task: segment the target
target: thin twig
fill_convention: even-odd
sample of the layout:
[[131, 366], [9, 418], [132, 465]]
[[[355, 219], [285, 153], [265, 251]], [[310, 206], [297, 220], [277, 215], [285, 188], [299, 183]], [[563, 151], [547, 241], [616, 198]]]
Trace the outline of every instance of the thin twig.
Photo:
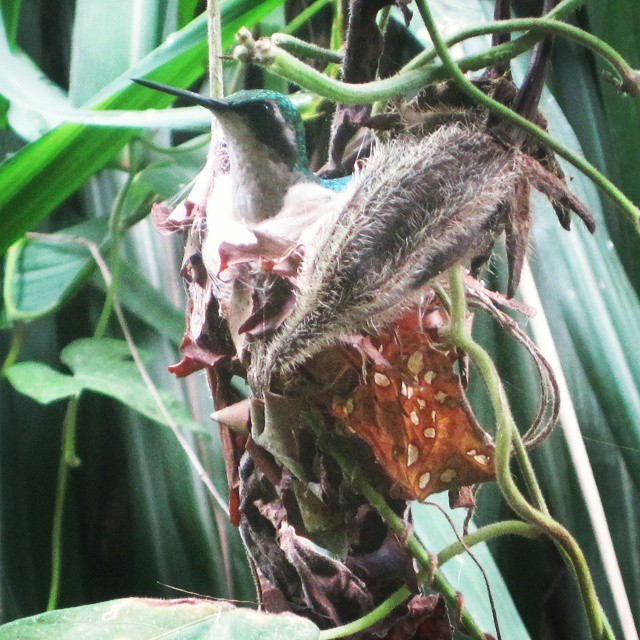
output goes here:
[[494, 599], [490, 583], [488, 577], [484, 568], [470, 548], [465, 542], [463, 538], [457, 531], [455, 524], [449, 514], [437, 503], [430, 501], [424, 501], [425, 505], [436, 507], [440, 511], [447, 521], [459, 542], [480, 571], [483, 577], [487, 589], [492, 615], [497, 636], [497, 640], [502, 640], [502, 637]]
[[[220, 509], [229, 516], [229, 507], [216, 488], [191, 447], [165, 405], [143, 362], [133, 339], [121, 306], [115, 295], [113, 301], [113, 309], [135, 364], [144, 382], [166, 423], [171, 429], [181, 445], [194, 469], [211, 494]], [[62, 234], [53, 235], [37, 233], [28, 233], [28, 237], [38, 239], [46, 242], [79, 244], [87, 248], [96, 262], [107, 287], [111, 287], [112, 279], [111, 274], [96, 244], [81, 237]]]
[[207, 14], [208, 34], [210, 95], [214, 98], [222, 98], [224, 94], [223, 89], [223, 73], [222, 60], [219, 55], [222, 53], [220, 0], [207, 0]]

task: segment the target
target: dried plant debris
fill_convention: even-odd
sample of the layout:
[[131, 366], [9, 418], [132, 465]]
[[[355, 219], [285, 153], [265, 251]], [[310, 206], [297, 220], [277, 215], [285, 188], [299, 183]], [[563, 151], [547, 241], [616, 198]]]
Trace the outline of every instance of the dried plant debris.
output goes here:
[[[411, 22], [412, 14], [408, 7], [411, 0], [351, 0], [349, 7], [348, 31], [344, 58], [341, 71], [342, 80], [349, 83], [365, 83], [375, 79], [379, 63], [384, 47], [384, 39], [377, 24], [376, 17], [382, 8], [395, 5], [401, 10], [407, 25]], [[344, 155], [348, 143], [371, 114], [371, 105], [340, 105], [336, 106], [332, 124], [328, 163], [319, 171], [321, 176], [328, 178], [346, 175]]]
[[[248, 550], [258, 568], [264, 606], [269, 611], [289, 610], [311, 618], [322, 628], [340, 625], [363, 615], [403, 584], [417, 585], [411, 558], [395, 536], [390, 535], [378, 515], [355, 494], [319, 451], [309, 465], [319, 471], [319, 483], [308, 482], [304, 490], [267, 452], [251, 442], [241, 465], [242, 492], [242, 518], [241, 532]], [[319, 552], [309, 540], [318, 540], [310, 525], [325, 532], [336, 531], [336, 539], [344, 537], [343, 553], [336, 553], [330, 543], [324, 546], [335, 553], [333, 558]], [[325, 506], [332, 496], [333, 509]]]

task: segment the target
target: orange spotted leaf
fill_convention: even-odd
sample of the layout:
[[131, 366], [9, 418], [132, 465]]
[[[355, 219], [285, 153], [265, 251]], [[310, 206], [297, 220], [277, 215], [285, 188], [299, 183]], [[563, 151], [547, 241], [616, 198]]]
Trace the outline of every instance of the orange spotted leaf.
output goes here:
[[379, 463], [394, 483], [393, 493], [402, 498], [424, 500], [431, 494], [494, 479], [494, 447], [491, 439], [478, 425], [467, 403], [459, 378], [454, 369], [457, 354], [438, 350], [429, 337], [436, 329], [425, 327], [425, 318], [413, 309], [389, 330], [371, 338], [371, 342], [389, 365], [385, 367], [369, 362], [365, 368], [365, 378], [350, 392], [333, 398], [331, 412], [349, 433], [354, 434], [368, 443]]

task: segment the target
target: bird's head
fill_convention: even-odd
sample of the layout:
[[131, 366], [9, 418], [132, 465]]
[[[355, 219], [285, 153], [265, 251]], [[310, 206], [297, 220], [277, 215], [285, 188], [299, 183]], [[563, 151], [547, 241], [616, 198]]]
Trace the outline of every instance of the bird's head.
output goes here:
[[302, 121], [297, 109], [287, 97], [280, 93], [264, 90], [240, 91], [222, 99], [206, 98], [196, 93], [141, 79], [134, 79], [138, 84], [180, 97], [193, 104], [203, 106], [212, 112], [220, 124], [229, 144], [236, 147], [240, 155], [248, 155], [247, 162], [253, 156], [259, 160], [266, 154], [271, 160], [284, 163], [292, 171], [306, 171], [308, 162], [306, 155], [305, 135]]

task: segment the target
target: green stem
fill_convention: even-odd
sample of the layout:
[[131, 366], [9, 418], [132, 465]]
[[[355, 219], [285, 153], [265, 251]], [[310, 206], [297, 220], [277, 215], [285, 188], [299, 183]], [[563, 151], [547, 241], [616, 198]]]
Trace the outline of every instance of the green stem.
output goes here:
[[[77, 411], [80, 397], [74, 397], [69, 401], [63, 424], [62, 439], [63, 440], [61, 457], [59, 463], [52, 536], [52, 576], [47, 611], [57, 608], [61, 580], [62, 560], [62, 542], [65, 502], [69, 480], [69, 469], [79, 466], [80, 462], [76, 453]], [[131, 174], [122, 189], [110, 215], [109, 224], [111, 235], [110, 253], [112, 266], [112, 279], [108, 286], [105, 301], [93, 335], [94, 338], [101, 338], [105, 335], [114, 306], [119, 278], [121, 261], [120, 254], [122, 239], [128, 227], [123, 208], [127, 193], [133, 183], [133, 177]]]
[[239, 90], [244, 80], [247, 64], [241, 61], [237, 61], [235, 67], [233, 75], [231, 79], [226, 88], [227, 95], [230, 95], [234, 93]]
[[112, 282], [107, 289], [104, 303], [94, 333], [94, 338], [101, 338], [105, 336], [114, 307], [114, 300], [116, 297], [120, 277], [121, 265], [120, 253], [122, 238], [121, 234], [116, 231], [113, 236], [110, 248]]
[[[472, 547], [476, 545], [504, 535], [517, 535], [532, 539], [538, 537], [540, 533], [536, 527], [516, 520], [511, 520], [487, 525], [466, 536], [445, 548], [437, 555], [439, 567], [451, 559], [466, 552]], [[317, 640], [334, 640], [338, 638], [347, 637], [365, 630], [382, 620], [401, 604], [414, 594], [404, 585], [397, 590], [376, 608], [361, 618], [344, 625], [320, 632]], [[418, 573], [418, 583], [422, 584], [429, 576], [424, 570]]]
[[509, 520], [490, 524], [480, 528], [446, 547], [438, 553], [438, 562], [439, 566], [444, 564], [453, 558], [464, 553], [470, 548], [478, 544], [506, 535], [515, 535], [531, 539], [539, 537], [541, 532], [536, 526], [517, 520]]
[[[469, 28], [446, 40], [446, 44], [449, 48], [463, 41], [476, 37], [499, 33], [509, 33], [515, 31], [528, 31], [535, 34], [549, 34], [563, 37], [583, 45], [605, 59], [619, 75], [623, 83], [635, 80], [637, 74], [621, 55], [607, 43], [599, 38], [575, 26], [547, 18], [532, 18], [505, 20]], [[401, 71], [414, 69], [431, 62], [437, 58], [438, 54], [435, 48], [421, 53], [411, 60]], [[640, 98], [640, 90], [634, 95]]]
[[[382, 100], [387, 100], [406, 94], [416, 93], [429, 84], [451, 78], [449, 69], [444, 65], [432, 65], [424, 66], [380, 80], [357, 84], [351, 84], [338, 81], [319, 72], [300, 61], [275, 45], [270, 47], [266, 42], [264, 48], [256, 55], [255, 62], [264, 66], [273, 72], [291, 81], [328, 99], [345, 104], [367, 104]], [[476, 71], [511, 59], [527, 51], [541, 38], [542, 34], [531, 33], [505, 44], [490, 49], [483, 53], [463, 58], [458, 62], [463, 71]], [[565, 17], [582, 5], [585, 0], [565, 0], [546, 16], [557, 19]], [[333, 42], [332, 49], [339, 49], [340, 42]]]
[[12, 326], [11, 339], [11, 343], [6, 357], [0, 369], [0, 376], [3, 376], [8, 368], [14, 364], [18, 358], [25, 338], [25, 323], [20, 321], [15, 321]]
[[121, 190], [111, 212], [109, 220], [109, 229], [111, 233], [111, 239], [109, 252], [111, 264], [112, 281], [107, 290], [104, 304], [94, 332], [94, 337], [102, 338], [106, 333], [113, 309], [119, 282], [121, 259], [121, 247], [123, 237], [129, 227], [130, 221], [125, 214], [124, 206], [127, 195], [133, 184], [134, 176], [130, 175], [126, 183]]
[[388, 5], [382, 9], [379, 13], [377, 17], [377, 26], [384, 35], [388, 25], [391, 9], [391, 5]]
[[69, 470], [78, 466], [80, 463], [76, 453], [75, 438], [77, 427], [77, 413], [79, 401], [79, 397], [74, 397], [68, 403], [63, 423], [61, 454], [59, 462], [56, 490], [52, 531], [52, 542], [51, 579], [49, 595], [47, 606], [47, 612], [57, 608], [60, 590], [62, 569], [63, 536], [64, 514], [66, 498], [69, 482]]
[[[450, 302], [451, 324], [455, 345], [460, 346], [460, 341], [470, 337], [464, 321], [467, 311], [464, 282], [461, 271], [457, 269], [457, 273], [450, 274]], [[525, 482], [535, 504], [538, 509], [547, 514], [548, 510], [546, 503], [527, 452], [519, 432], [515, 428], [511, 431], [517, 458], [521, 468]]]
[[593, 640], [612, 639], [613, 635], [605, 615], [599, 602], [584, 554], [569, 532], [545, 512], [530, 505], [517, 487], [510, 470], [510, 460], [514, 435], [517, 431], [505, 391], [496, 368], [488, 353], [472, 338], [465, 324], [466, 306], [464, 283], [460, 266], [450, 270], [451, 316], [451, 335], [457, 347], [465, 351], [472, 359], [480, 372], [489, 393], [496, 420], [495, 454], [496, 478], [499, 486], [508, 503], [517, 515], [527, 522], [537, 527], [548, 535], [561, 549], [569, 559], [571, 568], [575, 571], [592, 634]]
[[512, 123], [552, 149], [588, 177], [610, 197], [624, 211], [629, 214], [637, 226], [640, 222], [640, 211], [631, 200], [591, 164], [559, 143], [545, 131], [530, 121], [516, 113], [501, 103], [486, 95], [470, 81], [466, 77], [451, 55], [441, 35], [425, 0], [416, 0], [418, 9], [440, 59], [462, 91], [472, 99], [503, 119]]
[[402, 539], [412, 555], [428, 574], [432, 576], [432, 581], [430, 586], [442, 595], [454, 612], [461, 608], [460, 615], [460, 621], [465, 633], [476, 640], [486, 640], [483, 632], [466, 608], [460, 606], [458, 594], [442, 572], [432, 565], [432, 558], [413, 532], [407, 531], [403, 521], [387, 503], [385, 497], [368, 482], [350, 456], [332, 443], [325, 432], [323, 425], [315, 414], [308, 414], [307, 424], [315, 435], [319, 446], [329, 453], [337, 463], [353, 488], [367, 499], [369, 503], [373, 506], [392, 532]]
[[297, 38], [286, 33], [275, 33], [271, 35], [271, 41], [279, 47], [297, 57], [311, 59], [326, 63], [335, 63], [340, 64], [343, 60], [343, 55], [341, 52], [324, 48]]
[[548, 515], [549, 511], [543, 494], [521, 435], [517, 429], [512, 430], [514, 452], [533, 503], [537, 509]]
[[303, 26], [317, 13], [327, 5], [333, 1], [331, 0], [317, 0], [307, 7], [288, 23], [284, 30], [284, 34], [292, 34], [299, 30]]
[[364, 616], [348, 624], [321, 631], [318, 636], [318, 640], [333, 640], [350, 636], [365, 630], [382, 620], [387, 616], [396, 608], [412, 596], [411, 591], [406, 587], [401, 587], [396, 591], [377, 607]]

